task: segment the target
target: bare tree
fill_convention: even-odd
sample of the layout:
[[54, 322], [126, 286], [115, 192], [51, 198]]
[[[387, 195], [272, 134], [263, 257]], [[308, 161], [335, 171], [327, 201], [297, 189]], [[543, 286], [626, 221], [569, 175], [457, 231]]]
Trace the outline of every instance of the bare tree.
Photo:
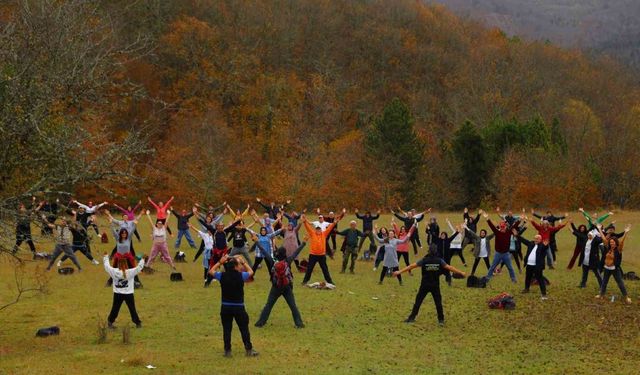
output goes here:
[[12, 253], [15, 228], [13, 221], [19, 203], [29, 200], [35, 195], [69, 196], [78, 187], [98, 189], [108, 192], [111, 183], [127, 183], [138, 178], [136, 174], [145, 158], [152, 153], [145, 136], [146, 130], [133, 128], [116, 133], [110, 132], [110, 110], [123, 101], [146, 95], [141, 88], [125, 80], [121, 73], [128, 62], [149, 53], [154, 48], [146, 37], [128, 35], [126, 41], [119, 39], [109, 16], [101, 13], [99, 1], [75, 0], [20, 0], [9, 23], [0, 25], [0, 140], [0, 256], [8, 257], [15, 270], [16, 299], [6, 303], [0, 302], [0, 311], [17, 302], [25, 293], [46, 291], [46, 280], [37, 274], [26, 284], [24, 260]]

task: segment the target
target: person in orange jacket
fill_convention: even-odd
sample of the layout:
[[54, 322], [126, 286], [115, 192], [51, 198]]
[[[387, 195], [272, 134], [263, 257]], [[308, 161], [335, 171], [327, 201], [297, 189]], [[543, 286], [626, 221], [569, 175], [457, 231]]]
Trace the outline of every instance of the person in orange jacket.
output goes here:
[[327, 283], [333, 284], [326, 262], [327, 246], [327, 237], [332, 233], [333, 229], [342, 218], [347, 210], [343, 209], [341, 214], [336, 217], [335, 221], [323, 230], [320, 226], [315, 226], [315, 228], [310, 224], [305, 215], [302, 215], [301, 219], [306, 230], [309, 236], [309, 242], [310, 246], [309, 255], [309, 260], [304, 279], [302, 283], [304, 286], [309, 280], [316, 264], [318, 262], [323, 273], [324, 278]]

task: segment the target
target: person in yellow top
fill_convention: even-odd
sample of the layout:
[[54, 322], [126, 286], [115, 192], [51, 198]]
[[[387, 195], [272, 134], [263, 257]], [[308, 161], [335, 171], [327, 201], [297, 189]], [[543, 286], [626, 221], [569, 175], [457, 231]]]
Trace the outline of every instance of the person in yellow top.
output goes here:
[[304, 279], [301, 284], [305, 285], [309, 281], [316, 263], [318, 263], [323, 273], [324, 278], [327, 283], [333, 284], [326, 262], [326, 252], [327, 238], [331, 233], [333, 229], [342, 218], [347, 210], [343, 209], [341, 214], [336, 217], [335, 221], [323, 230], [321, 226], [315, 226], [315, 228], [310, 224], [305, 215], [300, 216], [309, 237], [310, 250], [309, 251], [309, 260]]

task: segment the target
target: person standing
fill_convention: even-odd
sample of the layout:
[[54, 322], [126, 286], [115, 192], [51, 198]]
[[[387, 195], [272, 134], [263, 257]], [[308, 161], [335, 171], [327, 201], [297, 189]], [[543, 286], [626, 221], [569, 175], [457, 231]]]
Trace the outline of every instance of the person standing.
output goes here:
[[[411, 242], [414, 251], [414, 255], [418, 255], [418, 248], [422, 251], [422, 246], [419, 235], [418, 224], [420, 222], [425, 218], [425, 212], [416, 213], [416, 209], [412, 209], [407, 212], [402, 211], [401, 207], [397, 207], [401, 214], [391, 211], [393, 215], [403, 222], [404, 228], [410, 228], [416, 226], [411, 237]], [[431, 212], [429, 208], [426, 212]]]
[[[486, 277], [487, 282], [490, 281], [498, 265], [504, 262], [508, 269], [511, 280], [513, 283], [517, 283], [516, 275], [511, 262], [511, 256], [509, 252], [511, 236], [511, 232], [509, 230], [507, 222], [504, 221], [499, 223], [499, 229], [493, 224], [487, 213], [483, 211], [482, 213], [494, 235], [495, 235], [495, 252], [493, 260]], [[516, 219], [510, 227], [513, 228], [518, 228], [520, 222]]]
[[[390, 275], [399, 269], [399, 265], [397, 253], [397, 245], [408, 242], [415, 228], [414, 224], [410, 229], [408, 235], [403, 240], [397, 239], [395, 230], [390, 230], [387, 238], [375, 237], [377, 242], [384, 247], [385, 254], [384, 252], [383, 266], [379, 280], [379, 285], [383, 284], [384, 277], [388, 274]], [[402, 276], [399, 274], [396, 276], [401, 286], [403, 285]]]
[[280, 296], [284, 297], [291, 311], [296, 328], [304, 328], [305, 326], [302, 320], [301, 315], [297, 307], [293, 291], [293, 274], [291, 271], [291, 264], [305, 246], [307, 242], [302, 242], [292, 255], [287, 255], [287, 250], [283, 247], [276, 249], [276, 260], [271, 273], [271, 278], [272, 286], [266, 303], [262, 311], [258, 320], [255, 324], [256, 327], [263, 327], [267, 322], [273, 307]]
[[447, 218], [446, 220], [449, 227], [452, 232], [456, 232], [457, 231], [461, 233], [450, 241], [450, 256], [448, 260], [446, 258], [445, 261], [449, 264], [451, 264], [452, 257], [456, 255], [459, 256], [465, 268], [467, 265], [462, 251], [463, 249], [463, 242], [466, 237], [465, 231], [464, 227], [458, 227], [461, 229], [456, 230], [451, 223]]
[[345, 274], [346, 269], [349, 259], [351, 259], [350, 273], [354, 274], [355, 265], [358, 253], [358, 243], [360, 238], [364, 239], [366, 236], [365, 234], [356, 228], [357, 222], [351, 220], [349, 228], [343, 230], [337, 233], [337, 234], [345, 237], [345, 243], [343, 255], [342, 269], [340, 273]]
[[167, 227], [168, 224], [157, 219], [154, 226], [148, 209], [146, 215], [152, 229], [152, 233], [153, 245], [148, 260], [147, 267], [150, 268], [153, 262], [158, 255], [161, 255], [161, 260], [170, 265], [173, 270], [177, 270], [168, 250], [166, 226]]
[[473, 231], [467, 227], [465, 227], [467, 234], [473, 239], [474, 247], [473, 254], [475, 258], [473, 266], [471, 275], [475, 275], [475, 272], [479, 263], [482, 258], [486, 266], [487, 270], [491, 269], [489, 260], [491, 253], [491, 245], [490, 241], [496, 235], [492, 234], [487, 236], [487, 231], [483, 229], [477, 234]]
[[578, 262], [582, 267], [582, 278], [579, 287], [584, 289], [586, 286], [589, 270], [593, 272], [597, 280], [599, 288], [602, 284], [602, 279], [599, 268], [600, 263], [599, 250], [599, 246], [602, 242], [602, 239], [597, 235], [597, 231], [592, 231], [585, 233], [576, 230], [572, 222], [572, 232], [576, 237], [578, 242], [580, 242], [581, 250]]
[[572, 234], [576, 237], [576, 242], [573, 254], [568, 266], [567, 269], [571, 270], [579, 256], [584, 252], [585, 245], [588, 239], [588, 235], [587, 228], [583, 223], [577, 229], [574, 224], [570, 219], [571, 230]]
[[[328, 225], [324, 230], [321, 225], [317, 225], [314, 227], [308, 222], [306, 215], [302, 215], [301, 219], [310, 239], [310, 243], [309, 260], [306, 272], [302, 284], [306, 284], [310, 279], [314, 268], [317, 262], [318, 263], [322, 271], [324, 278], [327, 283], [333, 284], [326, 261], [327, 249], [327, 238], [330, 234], [336, 224], [340, 221], [341, 217], [338, 217], [334, 223]], [[346, 212], [343, 208], [343, 213]]]
[[180, 214], [173, 210], [173, 207], [171, 207], [171, 211], [177, 219], [178, 223], [177, 222], [178, 233], [177, 238], [175, 242], [174, 249], [179, 249], [183, 235], [192, 249], [196, 249], [195, 243], [193, 239], [189, 230], [190, 226], [189, 224], [189, 220], [194, 214], [198, 210], [194, 207], [192, 208], [192, 212], [188, 212], [182, 209]]
[[369, 249], [365, 251], [364, 259], [369, 259], [371, 253], [375, 253], [376, 246], [375, 243], [373, 229], [373, 222], [380, 218], [380, 211], [379, 209], [374, 217], [370, 211], [366, 211], [364, 215], [360, 214], [358, 209], [356, 207], [355, 212], [356, 218], [362, 220], [362, 232], [366, 235], [360, 239], [358, 247], [358, 253], [361, 249], [367, 237], [370, 241]]
[[528, 249], [524, 258], [525, 268], [525, 286], [522, 293], [529, 293], [531, 282], [534, 277], [538, 282], [543, 300], [547, 300], [546, 283], [543, 273], [545, 266], [545, 258], [549, 244], [548, 239], [543, 242], [542, 237], [540, 234], [534, 236], [534, 240], [532, 241], [527, 240], [520, 236], [520, 234], [516, 228], [512, 228], [512, 232], [514, 236], [519, 237], [520, 240]]
[[20, 203], [16, 217], [16, 241], [12, 253], [16, 254], [20, 246], [24, 242], [26, 242], [32, 253], [34, 259], [35, 259], [36, 250], [32, 239], [31, 228], [31, 222], [33, 214], [41, 208], [43, 203], [41, 203], [36, 207], [28, 210], [24, 204]]
[[[52, 267], [57, 259], [63, 252], [69, 258], [71, 259], [78, 269], [78, 271], [83, 271], [72, 249], [73, 236], [69, 228], [67, 220], [61, 217], [59, 225], [46, 222], [46, 224], [54, 233], [56, 245], [50, 261], [46, 269], [48, 272]], [[43, 215], [43, 220], [47, 220], [46, 216]]]
[[[542, 241], [549, 242], [554, 241], [555, 235], [557, 232], [566, 226], [567, 223], [556, 226], [551, 226], [549, 222], [543, 220], [540, 225], [531, 219], [531, 223], [538, 232], [542, 237]], [[553, 250], [550, 245], [547, 249], [547, 264], [549, 267], [549, 269], [555, 269], [554, 264], [555, 256]]]
[[614, 236], [607, 237], [602, 230], [602, 225], [598, 223], [597, 228], [603, 241], [602, 247], [604, 248], [602, 260], [603, 278], [599, 293], [595, 298], [602, 298], [605, 296], [608, 282], [612, 274], [619, 288], [626, 303], [630, 304], [631, 300], [628, 296], [627, 291], [622, 276], [621, 266], [622, 258], [622, 254], [624, 247], [625, 240], [630, 229], [630, 224], [625, 228], [624, 235], [619, 239]]
[[[138, 203], [133, 207], [129, 204], [126, 209], [114, 203], [113, 202], [113, 206], [120, 210], [123, 215], [126, 215], [128, 220], [132, 221], [136, 220], [136, 213], [139, 208], [140, 208], [141, 202], [142, 201], [138, 201]], [[141, 239], [136, 227], [136, 231], [135, 229], [134, 234], [135, 235], [139, 242], [141, 242]]]
[[103, 263], [105, 270], [113, 281], [113, 299], [111, 311], [107, 319], [109, 329], [115, 329], [114, 323], [118, 316], [122, 303], [125, 302], [129, 310], [133, 322], [137, 328], [142, 328], [142, 323], [136, 309], [134, 297], [134, 280], [137, 275], [144, 267], [144, 258], [133, 268], [129, 268], [126, 258], [119, 258], [117, 262], [117, 268], [110, 266], [109, 257], [106, 252], [103, 257]]
[[[246, 311], [244, 301], [244, 283], [253, 276], [253, 270], [241, 256], [232, 257], [225, 255], [220, 261], [211, 267], [209, 274], [215, 279], [219, 281], [221, 288], [221, 305], [220, 316], [223, 329], [224, 357], [232, 357], [231, 337], [233, 321], [235, 321], [241, 333], [242, 340], [244, 344], [246, 356], [256, 356], [260, 353], [254, 350], [250, 339], [249, 322], [249, 317]], [[223, 265], [225, 272], [219, 272], [218, 269]]]
[[479, 210], [475, 218], [471, 216], [467, 207], [465, 207], [463, 213], [463, 218], [466, 230], [463, 241], [462, 248], [464, 250], [468, 244], [474, 245], [474, 238], [468, 232], [469, 230], [475, 232], [473, 233], [478, 233], [477, 229], [477, 225], [480, 219], [481, 215]]
[[428, 254], [417, 262], [410, 265], [400, 270], [393, 273], [394, 276], [399, 276], [403, 273], [411, 270], [420, 267], [422, 271], [422, 279], [412, 310], [405, 323], [414, 323], [421, 306], [426, 296], [431, 292], [437, 312], [438, 325], [444, 326], [445, 319], [440, 288], [439, 275], [445, 272], [452, 272], [460, 275], [466, 277], [465, 273], [447, 264], [442, 258], [437, 256], [435, 246], [430, 246]]
[[[409, 258], [409, 244], [406, 242], [400, 243], [396, 246], [398, 259], [403, 258], [406, 266], [410, 265]], [[401, 226], [399, 229], [393, 217], [391, 223], [394, 231], [398, 234], [398, 238], [403, 241], [407, 237], [408, 233], [405, 227]], [[409, 275], [413, 276], [410, 270]]]
[[[169, 208], [174, 198], [173, 196], [165, 203], [164, 204], [161, 200], [157, 205], [150, 197], [147, 197], [147, 198], [151, 205], [155, 208], [156, 212], [156, 219], [161, 221], [166, 222], [167, 218], [167, 211]], [[172, 234], [170, 228], [166, 226], [168, 234]]]

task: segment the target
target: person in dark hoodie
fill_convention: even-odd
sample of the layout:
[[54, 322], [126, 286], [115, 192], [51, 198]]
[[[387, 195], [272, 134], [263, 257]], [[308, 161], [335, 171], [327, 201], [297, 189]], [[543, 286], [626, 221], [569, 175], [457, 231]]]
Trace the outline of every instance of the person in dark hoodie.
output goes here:
[[[451, 241], [459, 235], [460, 229], [456, 229], [456, 231], [449, 237], [446, 232], [441, 232], [438, 238], [434, 239], [431, 245], [435, 245], [436, 251], [437, 256], [444, 259], [444, 262], [448, 264], [451, 259], [451, 251], [450, 249]], [[444, 272], [446, 281], [449, 286], [451, 286], [452, 280], [451, 273], [446, 270]]]
[[439, 280], [440, 274], [453, 272], [466, 277], [465, 273], [447, 264], [442, 258], [438, 256], [436, 246], [430, 246], [428, 254], [417, 262], [410, 265], [398, 271], [394, 272], [393, 276], [399, 276], [403, 273], [419, 267], [422, 269], [422, 278], [419, 290], [416, 297], [410, 316], [403, 322], [408, 323], [414, 323], [422, 303], [427, 294], [431, 293], [436, 307], [438, 322], [440, 326], [444, 326], [444, 315]]
[[571, 270], [573, 267], [576, 261], [580, 255], [584, 250], [585, 245], [587, 241], [587, 237], [588, 233], [586, 225], [583, 224], [576, 228], [572, 220], [569, 220], [571, 226], [571, 230], [572, 234], [576, 237], [576, 242], [574, 252], [567, 268], [567, 269]]
[[[242, 256], [230, 257], [225, 255], [219, 262], [212, 266], [209, 272], [212, 277], [220, 282], [221, 290], [221, 307], [220, 316], [223, 329], [224, 357], [232, 357], [231, 341], [231, 337], [233, 322], [235, 320], [241, 333], [242, 340], [244, 344], [246, 356], [256, 356], [260, 353], [254, 350], [250, 339], [249, 324], [249, 317], [246, 311], [244, 303], [244, 285], [253, 275], [253, 270]], [[225, 272], [218, 272], [218, 269], [224, 265]]]
[[370, 211], [366, 211], [364, 215], [360, 214], [358, 209], [356, 207], [355, 212], [356, 218], [362, 220], [362, 232], [366, 235], [360, 239], [358, 246], [358, 253], [361, 249], [367, 237], [370, 241], [369, 249], [365, 257], [367, 260], [371, 253], [375, 253], [376, 247], [373, 230], [373, 222], [380, 218], [380, 210], [377, 211], [376, 216], [372, 215]]
[[273, 307], [280, 297], [284, 297], [291, 311], [296, 329], [305, 327], [295, 301], [293, 290], [293, 274], [291, 271], [291, 264], [306, 245], [307, 237], [304, 240], [291, 256], [287, 256], [287, 250], [283, 247], [279, 247], [276, 251], [276, 261], [272, 269], [272, 278], [271, 276], [272, 286], [267, 301], [258, 320], [255, 324], [256, 327], [263, 327], [267, 322]]

